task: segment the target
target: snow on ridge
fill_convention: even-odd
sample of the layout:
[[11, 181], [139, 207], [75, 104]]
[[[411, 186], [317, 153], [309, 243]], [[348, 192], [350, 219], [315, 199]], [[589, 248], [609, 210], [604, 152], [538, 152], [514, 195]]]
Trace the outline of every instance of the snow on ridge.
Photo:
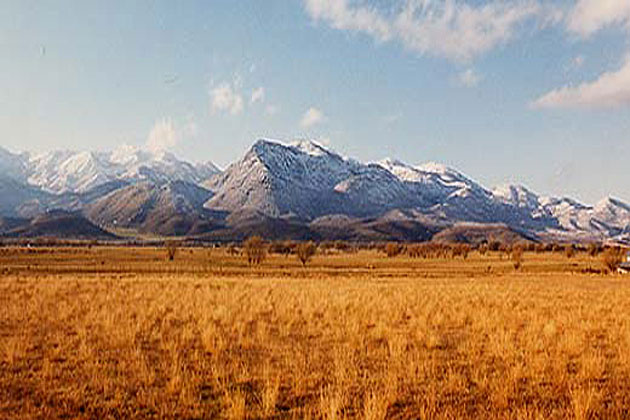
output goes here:
[[31, 155], [28, 162], [28, 183], [55, 194], [70, 192], [82, 193], [100, 185], [116, 180], [147, 180], [157, 182], [180, 180], [195, 183], [200, 183], [219, 171], [210, 161], [196, 166], [179, 159], [173, 154], [169, 152], [152, 153], [138, 147], [124, 144], [110, 152], [71, 151], [63, 150]]
[[422, 164], [415, 166], [416, 169], [426, 172], [429, 172], [439, 174], [449, 174], [455, 171], [443, 164], [433, 161], [429, 161], [431, 162], [426, 162]]
[[272, 215], [297, 214], [307, 220], [329, 214], [346, 214], [354, 217], [377, 216], [392, 209], [413, 210], [454, 222], [468, 221], [486, 223], [505, 222], [534, 231], [541, 228], [561, 234], [618, 235], [630, 226], [630, 206], [614, 197], [606, 197], [594, 206], [586, 206], [572, 199], [539, 196], [522, 185], [502, 185], [490, 191], [458, 171], [440, 163], [430, 162], [415, 166], [392, 158], [366, 163], [342, 156], [315, 142], [307, 140], [289, 143], [268, 139], [261, 139], [255, 143], [242, 159], [234, 163], [218, 177], [211, 177], [219, 171], [211, 162], [194, 164], [181, 160], [171, 153], [151, 153], [135, 146], [123, 145], [110, 152], [83, 152], [59, 151], [33, 155], [14, 155], [0, 148], [0, 171], [8, 172], [11, 162], [24, 162], [27, 181], [51, 193], [84, 192], [96, 186], [117, 180], [150, 181], [160, 184], [172, 181], [184, 181], [197, 186], [209, 179], [215, 195], [209, 203], [212, 208], [235, 210], [249, 206]]
[[327, 148], [320, 144], [314, 141], [310, 140], [297, 140], [290, 143], [289, 142], [289, 146], [293, 147], [309, 155], [314, 156], [324, 156], [332, 153]]

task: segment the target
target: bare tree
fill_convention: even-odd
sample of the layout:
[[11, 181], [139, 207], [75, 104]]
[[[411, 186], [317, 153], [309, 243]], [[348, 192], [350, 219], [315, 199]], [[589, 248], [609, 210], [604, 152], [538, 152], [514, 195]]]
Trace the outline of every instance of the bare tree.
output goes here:
[[619, 247], [613, 247], [607, 249], [602, 255], [602, 262], [604, 266], [608, 271], [613, 272], [616, 270], [623, 261], [623, 250]]
[[601, 245], [596, 243], [590, 243], [587, 248], [587, 251], [590, 256], [593, 257], [597, 256], [598, 254], [602, 252]]
[[165, 245], [167, 253], [167, 257], [168, 261], [173, 261], [177, 253], [179, 245], [176, 241], [169, 241], [165, 243]]
[[316, 254], [317, 246], [311, 241], [307, 242], [303, 242], [297, 245], [296, 250], [297, 255], [299, 259], [302, 263], [304, 267], [310, 259]]
[[519, 270], [522, 266], [523, 256], [523, 248], [517, 245], [512, 247], [511, 253], [511, 257], [515, 270]]
[[262, 263], [266, 257], [267, 251], [266, 246], [263, 240], [260, 236], [254, 236], [247, 239], [243, 244], [244, 251], [247, 257], [248, 263], [251, 265], [257, 265]]

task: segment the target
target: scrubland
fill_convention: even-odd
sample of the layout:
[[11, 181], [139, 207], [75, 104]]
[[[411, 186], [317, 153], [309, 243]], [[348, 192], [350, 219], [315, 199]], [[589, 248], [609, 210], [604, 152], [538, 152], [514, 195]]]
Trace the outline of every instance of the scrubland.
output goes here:
[[170, 262], [164, 249], [98, 248], [0, 249], [0, 418], [93, 418], [360, 419], [410, 419], [485, 418], [550, 419], [629, 418], [630, 405], [630, 278], [617, 275], [592, 274], [602, 263], [582, 252], [568, 259], [563, 253], [524, 253], [520, 270], [498, 252], [472, 253], [465, 259], [393, 257], [370, 251], [315, 256], [305, 268], [295, 256], [269, 256], [260, 266], [249, 266], [244, 257], [222, 250], [180, 249]]

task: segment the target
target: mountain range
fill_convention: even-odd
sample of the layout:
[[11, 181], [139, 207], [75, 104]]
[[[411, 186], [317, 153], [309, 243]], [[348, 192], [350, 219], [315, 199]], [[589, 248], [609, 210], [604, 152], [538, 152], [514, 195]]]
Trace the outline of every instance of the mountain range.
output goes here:
[[[520, 184], [488, 189], [456, 170], [437, 163], [410, 165], [394, 159], [365, 163], [340, 155], [314, 142], [302, 141], [289, 144], [263, 139], [255, 142], [242, 158], [221, 170], [211, 163], [191, 164], [167, 152], [152, 152], [125, 145], [111, 152], [57, 151], [42, 154], [12, 153], [0, 147], [0, 236], [49, 235], [85, 237], [125, 233], [192, 237], [202, 240], [239, 240], [253, 234], [261, 234], [268, 238], [368, 240], [427, 240], [433, 238], [482, 238], [486, 235], [544, 241], [630, 243], [630, 205], [609, 196], [592, 207], [569, 198], [540, 196]], [[32, 229], [48, 219], [65, 221], [57, 224], [66, 230]]]

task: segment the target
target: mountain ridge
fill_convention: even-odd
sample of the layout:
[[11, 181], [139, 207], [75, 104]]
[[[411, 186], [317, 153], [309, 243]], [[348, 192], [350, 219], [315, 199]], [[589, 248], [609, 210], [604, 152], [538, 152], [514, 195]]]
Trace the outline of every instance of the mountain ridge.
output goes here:
[[539, 240], [607, 241], [630, 242], [630, 205], [609, 195], [591, 207], [566, 197], [550, 197], [539, 195], [523, 185], [509, 184], [489, 189], [455, 169], [435, 162], [413, 165], [394, 159], [366, 163], [343, 156], [315, 142], [303, 141], [285, 143], [269, 139], [259, 139], [236, 161], [222, 171], [209, 161], [202, 164], [191, 164], [168, 152], [153, 153], [131, 146], [122, 146], [110, 152], [91, 152], [55, 151], [42, 154], [12, 153], [0, 148], [0, 191], [13, 198], [0, 205], [0, 217], [31, 217], [56, 209], [77, 211], [99, 226], [121, 227], [165, 235], [240, 236], [257, 230], [280, 237], [292, 236], [320, 238], [333, 237], [424, 240], [439, 231], [462, 223], [501, 224], [514, 231]]

